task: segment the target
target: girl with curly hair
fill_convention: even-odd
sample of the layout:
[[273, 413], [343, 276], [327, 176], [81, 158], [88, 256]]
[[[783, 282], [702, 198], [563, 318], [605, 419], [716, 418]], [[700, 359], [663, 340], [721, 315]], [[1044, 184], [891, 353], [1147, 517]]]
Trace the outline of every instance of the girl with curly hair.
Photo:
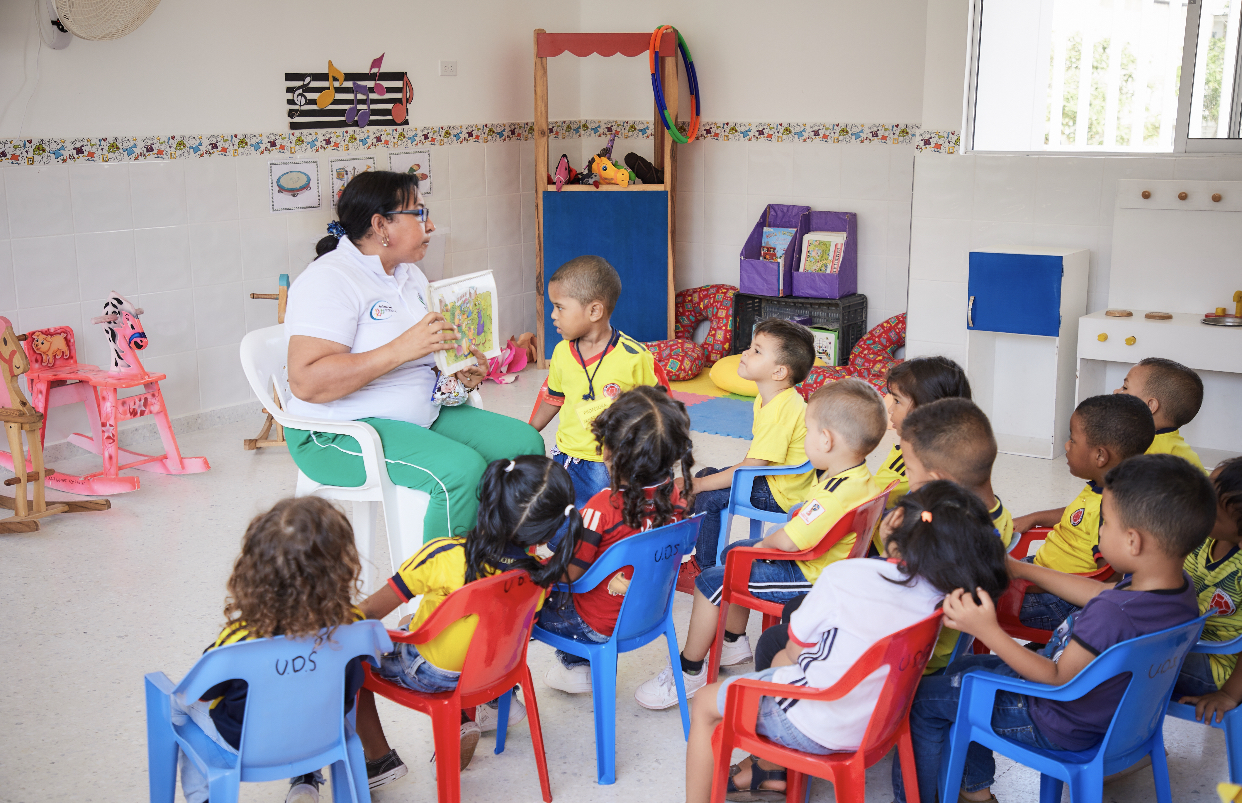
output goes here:
[[[673, 472], [679, 466], [682, 477], [690, 477], [693, 460], [688, 415], [684, 405], [659, 387], [639, 386], [623, 393], [592, 422], [592, 429], [611, 480], [611, 486], [593, 495], [581, 513], [586, 528], [568, 570], [568, 580], [576, 580], [612, 545], [632, 535], [681, 520], [693, 505], [693, 492], [684, 498]], [[622, 569], [607, 583], [583, 592], [555, 591], [540, 614], [539, 624], [543, 629], [578, 641], [601, 643], [611, 637], [633, 569]], [[587, 659], [557, 650], [557, 659], [545, 676], [547, 686], [569, 693], [591, 692], [590, 668]]]

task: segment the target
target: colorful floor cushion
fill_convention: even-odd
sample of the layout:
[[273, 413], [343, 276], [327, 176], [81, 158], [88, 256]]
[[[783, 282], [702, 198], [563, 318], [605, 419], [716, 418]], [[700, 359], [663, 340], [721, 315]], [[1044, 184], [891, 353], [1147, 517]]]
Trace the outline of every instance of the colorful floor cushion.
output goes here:
[[675, 338], [690, 341], [698, 324], [704, 321], [710, 321], [707, 337], [702, 345], [707, 365], [711, 365], [732, 351], [732, 326], [734, 297], [738, 291], [736, 287], [721, 283], [679, 291], [676, 295]]
[[[738, 374], [738, 365], [742, 355], [738, 354], [724, 357], [716, 362], [712, 367], [709, 375], [713, 383], [722, 390], [739, 395], [753, 397], [757, 395], [758, 391], [757, 384], [753, 381], [741, 378]], [[817, 357], [813, 371], [829, 367]]]
[[648, 342], [644, 344], [653, 355], [657, 363], [664, 369], [669, 381], [682, 381], [692, 379], [702, 372], [705, 362], [704, 349], [698, 344], [688, 339], [677, 339]]
[[797, 387], [805, 399], [823, 385], [847, 376], [855, 377], [866, 381], [883, 394], [887, 393], [886, 378], [888, 370], [901, 361], [894, 357], [894, 352], [905, 343], [906, 313], [888, 319], [875, 327], [856, 343], [852, 350], [848, 365], [813, 369], [805, 381]]

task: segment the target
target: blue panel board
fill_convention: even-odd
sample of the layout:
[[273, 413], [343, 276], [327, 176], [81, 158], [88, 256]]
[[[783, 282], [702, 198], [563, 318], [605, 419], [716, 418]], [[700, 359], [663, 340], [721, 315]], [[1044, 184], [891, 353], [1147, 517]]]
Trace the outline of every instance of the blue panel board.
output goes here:
[[968, 293], [972, 300], [969, 329], [1054, 337], [1059, 335], [1063, 258], [1058, 256], [978, 252], [970, 252]]
[[[666, 191], [631, 191], [544, 192], [544, 282], [563, 264], [576, 257], [590, 254], [602, 256], [619, 272], [623, 287], [622, 295], [611, 317], [613, 325], [640, 342], [668, 339], [668, 199]], [[560, 339], [551, 320], [551, 301], [545, 296], [545, 353], [549, 358]]]

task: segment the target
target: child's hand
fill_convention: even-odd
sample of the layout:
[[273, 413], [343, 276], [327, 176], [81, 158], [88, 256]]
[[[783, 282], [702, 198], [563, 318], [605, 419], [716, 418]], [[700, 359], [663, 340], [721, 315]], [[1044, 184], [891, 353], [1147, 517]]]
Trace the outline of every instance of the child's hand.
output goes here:
[[904, 519], [904, 508], [898, 506], [885, 515], [881, 523], [879, 533], [881, 544], [886, 543], [889, 536], [900, 527]]
[[624, 572], [620, 571], [610, 579], [607, 588], [608, 593], [613, 596], [624, 596], [626, 593], [630, 584], [629, 579], [625, 577]]
[[982, 589], [975, 589], [980, 602], [976, 603], [970, 592], [964, 589], [957, 589], [945, 596], [943, 607], [943, 622], [945, 626], [967, 633], [983, 640], [984, 634], [998, 627], [994, 604], [987, 592]]
[[1180, 698], [1178, 702], [1195, 706], [1195, 713], [1196, 719], [1206, 724], [1211, 724], [1214, 715], [1217, 723], [1223, 722], [1224, 714], [1238, 706], [1238, 702], [1233, 699], [1223, 691], [1218, 691], [1202, 696], [1188, 696]]
[[1022, 534], [1036, 525], [1035, 518], [1035, 514], [1029, 514], [1013, 520], [1013, 530], [1015, 534]]

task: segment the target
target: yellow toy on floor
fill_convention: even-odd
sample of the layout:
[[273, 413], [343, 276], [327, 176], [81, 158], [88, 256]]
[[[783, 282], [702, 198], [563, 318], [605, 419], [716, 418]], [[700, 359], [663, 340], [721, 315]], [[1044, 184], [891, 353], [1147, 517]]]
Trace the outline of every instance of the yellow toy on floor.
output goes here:
[[600, 184], [612, 184], [624, 187], [629, 187], [629, 171], [619, 169], [608, 159], [602, 156], [594, 156], [590, 164], [590, 172], [594, 173], [599, 176]]

